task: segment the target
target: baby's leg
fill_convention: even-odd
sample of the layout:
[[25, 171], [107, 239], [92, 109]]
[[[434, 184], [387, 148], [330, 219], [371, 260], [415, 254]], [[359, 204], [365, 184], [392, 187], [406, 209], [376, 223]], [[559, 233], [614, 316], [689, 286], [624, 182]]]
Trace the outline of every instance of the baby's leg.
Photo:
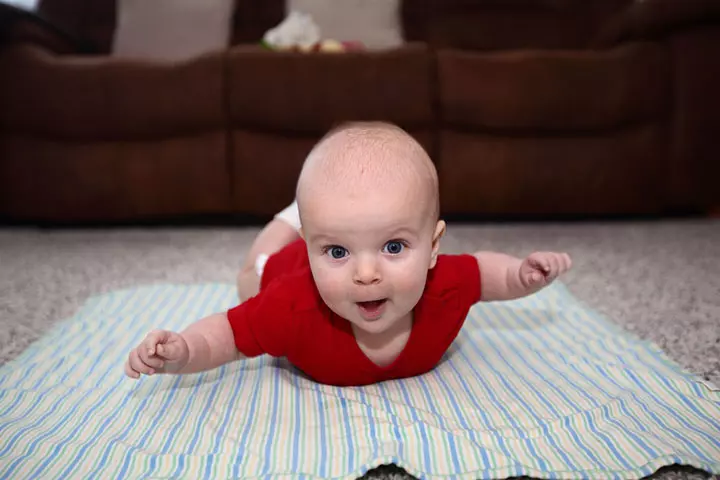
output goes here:
[[241, 302], [254, 296], [259, 292], [262, 269], [268, 257], [299, 238], [300, 221], [296, 201], [278, 214], [265, 226], [255, 239], [237, 277], [238, 296]]

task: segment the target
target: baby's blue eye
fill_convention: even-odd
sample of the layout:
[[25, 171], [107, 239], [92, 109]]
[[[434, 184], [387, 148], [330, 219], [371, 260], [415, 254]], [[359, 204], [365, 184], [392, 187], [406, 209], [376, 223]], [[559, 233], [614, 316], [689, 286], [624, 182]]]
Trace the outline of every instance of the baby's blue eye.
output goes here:
[[395, 255], [399, 254], [403, 251], [404, 247], [404, 246], [401, 242], [397, 241], [390, 241], [385, 244], [384, 251], [390, 254]]
[[339, 246], [332, 246], [328, 248], [328, 251], [333, 259], [340, 259], [344, 258], [347, 254], [347, 250], [343, 247]]

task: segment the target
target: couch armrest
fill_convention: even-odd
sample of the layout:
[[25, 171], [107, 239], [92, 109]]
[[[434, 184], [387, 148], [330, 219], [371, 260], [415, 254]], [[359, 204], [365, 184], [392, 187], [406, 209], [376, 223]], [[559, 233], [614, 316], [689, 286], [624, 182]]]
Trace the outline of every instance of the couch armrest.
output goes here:
[[592, 47], [599, 48], [608, 47], [624, 41], [655, 38], [665, 36], [675, 31], [713, 23], [720, 24], [720, 2], [716, 0], [637, 0], [609, 21], [600, 31], [592, 43]]

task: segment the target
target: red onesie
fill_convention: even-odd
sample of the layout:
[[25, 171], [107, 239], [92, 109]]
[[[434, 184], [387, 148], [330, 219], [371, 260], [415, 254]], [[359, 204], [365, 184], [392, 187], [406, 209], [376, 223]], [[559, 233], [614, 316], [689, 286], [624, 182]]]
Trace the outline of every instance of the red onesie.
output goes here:
[[434, 368], [457, 335], [471, 306], [480, 299], [480, 275], [476, 259], [470, 255], [439, 255], [436, 266], [429, 271], [425, 291], [414, 311], [413, 327], [406, 346], [394, 362], [385, 367], [376, 366], [362, 351], [355, 340], [350, 323], [332, 312], [322, 300], [316, 287], [310, 270], [305, 243], [299, 239], [271, 257], [265, 266], [259, 294], [227, 312], [238, 350], [248, 358], [267, 353], [276, 357], [286, 356], [291, 363], [318, 382], [342, 386], [370, 384], [386, 380], [420, 375]]

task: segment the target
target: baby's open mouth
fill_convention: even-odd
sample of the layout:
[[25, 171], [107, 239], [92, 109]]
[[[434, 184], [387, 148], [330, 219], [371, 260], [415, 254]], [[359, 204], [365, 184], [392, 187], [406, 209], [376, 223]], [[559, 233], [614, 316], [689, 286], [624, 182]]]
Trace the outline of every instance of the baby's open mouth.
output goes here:
[[383, 299], [375, 300], [370, 301], [358, 302], [357, 303], [362, 315], [367, 319], [374, 319], [379, 317], [382, 313], [385, 305], [387, 301], [387, 297]]

